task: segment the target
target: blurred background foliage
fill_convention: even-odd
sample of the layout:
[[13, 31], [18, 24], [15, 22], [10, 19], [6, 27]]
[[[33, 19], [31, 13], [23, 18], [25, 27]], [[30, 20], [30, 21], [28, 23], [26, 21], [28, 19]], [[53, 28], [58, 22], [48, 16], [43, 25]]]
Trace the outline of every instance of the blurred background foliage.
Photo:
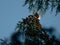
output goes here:
[[25, 5], [29, 5], [27, 6], [28, 8], [28, 9], [34, 13], [35, 12], [42, 12], [42, 15], [44, 13], [49, 9], [51, 9], [51, 11], [56, 10], [55, 12], [57, 16], [57, 12], [58, 14], [60, 11], [60, 0], [25, 0], [24, 7]]

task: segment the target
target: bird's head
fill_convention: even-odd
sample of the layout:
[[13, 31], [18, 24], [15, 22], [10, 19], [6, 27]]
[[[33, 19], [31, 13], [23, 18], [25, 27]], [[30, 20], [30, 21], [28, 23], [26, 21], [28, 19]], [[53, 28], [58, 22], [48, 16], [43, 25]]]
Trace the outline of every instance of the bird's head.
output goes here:
[[35, 18], [38, 18], [36, 19], [40, 20], [40, 15], [37, 13], [34, 14]]

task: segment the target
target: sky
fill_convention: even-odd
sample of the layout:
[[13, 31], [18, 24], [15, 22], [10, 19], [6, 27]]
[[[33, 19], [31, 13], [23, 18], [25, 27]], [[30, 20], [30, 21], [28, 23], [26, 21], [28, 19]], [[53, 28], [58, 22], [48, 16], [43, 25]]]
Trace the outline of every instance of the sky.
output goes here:
[[[19, 21], [23, 19], [21, 18], [24, 18], [31, 14], [28, 9], [27, 6], [23, 7], [24, 1], [25, 0], [0, 0], [0, 38], [2, 38], [9, 37], [11, 34], [12, 33], [15, 31], [15, 28], [18, 22]], [[54, 27], [56, 30], [54, 34], [59, 38], [60, 34], [60, 15], [59, 13], [56, 17], [55, 14], [54, 16], [55, 12], [54, 10], [52, 13], [48, 10], [44, 16], [42, 17], [41, 18], [40, 22], [43, 27], [45, 27], [49, 28], [50, 27]]]

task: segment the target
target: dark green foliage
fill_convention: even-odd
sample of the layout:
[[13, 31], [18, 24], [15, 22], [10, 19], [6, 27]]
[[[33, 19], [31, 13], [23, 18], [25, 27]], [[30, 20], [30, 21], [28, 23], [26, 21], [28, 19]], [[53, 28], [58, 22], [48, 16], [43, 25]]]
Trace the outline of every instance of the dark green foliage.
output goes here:
[[6, 40], [0, 39], [0, 45], [7, 45], [7, 41]]
[[56, 14], [60, 12], [60, 0], [25, 0], [24, 6], [28, 4], [28, 6], [29, 10], [34, 12], [37, 11], [35, 12], [41, 11], [43, 13], [44, 12], [45, 13], [47, 9], [50, 9], [50, 7], [52, 12], [55, 7], [56, 9]]
[[[59, 41], [57, 42], [57, 41], [56, 39], [55, 36], [48, 35], [51, 34], [54, 30], [53, 28], [49, 28], [48, 30], [47, 28], [38, 29], [38, 25], [37, 25], [38, 23], [35, 22], [36, 21], [36, 18], [35, 19], [33, 15], [28, 16], [26, 19], [23, 19], [23, 21], [18, 23], [19, 25], [17, 25], [17, 28], [18, 28], [18, 32], [20, 32], [22, 34], [24, 33], [25, 34], [25, 42], [24, 42], [24, 45], [55, 45], [58, 44]], [[18, 26], [23, 24], [25, 25], [21, 26], [21, 28], [19, 28]], [[48, 34], [48, 32], [51, 32]], [[39, 22], [39, 20], [38, 21]], [[40, 24], [40, 23], [39, 24]], [[34, 26], [35, 25], [35, 26]]]
[[16, 33], [13, 33], [11, 37], [11, 41], [10, 45], [21, 45], [21, 43], [18, 39], [18, 38], [20, 34], [19, 32], [14, 32]]

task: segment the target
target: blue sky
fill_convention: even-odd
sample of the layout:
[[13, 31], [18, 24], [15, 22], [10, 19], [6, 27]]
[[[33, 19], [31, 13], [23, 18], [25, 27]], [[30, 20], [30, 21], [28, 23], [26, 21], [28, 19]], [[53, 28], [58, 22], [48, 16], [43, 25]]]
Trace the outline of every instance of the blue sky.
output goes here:
[[[27, 6], [23, 7], [22, 5], [24, 4], [24, 0], [0, 0], [0, 38], [9, 37], [14, 30], [15, 32], [15, 28], [18, 22], [19, 21], [23, 18], [25, 18], [27, 16], [31, 14], [28, 10]], [[47, 11], [45, 15], [46, 16], [41, 17], [40, 24], [41, 22], [42, 26], [47, 27], [51, 27], [51, 26], [55, 28], [56, 30], [56, 32], [54, 34], [59, 37], [60, 33], [60, 14], [59, 14], [56, 16], [54, 16], [55, 10], [53, 13], [52, 11], [52, 15], [50, 11]]]

